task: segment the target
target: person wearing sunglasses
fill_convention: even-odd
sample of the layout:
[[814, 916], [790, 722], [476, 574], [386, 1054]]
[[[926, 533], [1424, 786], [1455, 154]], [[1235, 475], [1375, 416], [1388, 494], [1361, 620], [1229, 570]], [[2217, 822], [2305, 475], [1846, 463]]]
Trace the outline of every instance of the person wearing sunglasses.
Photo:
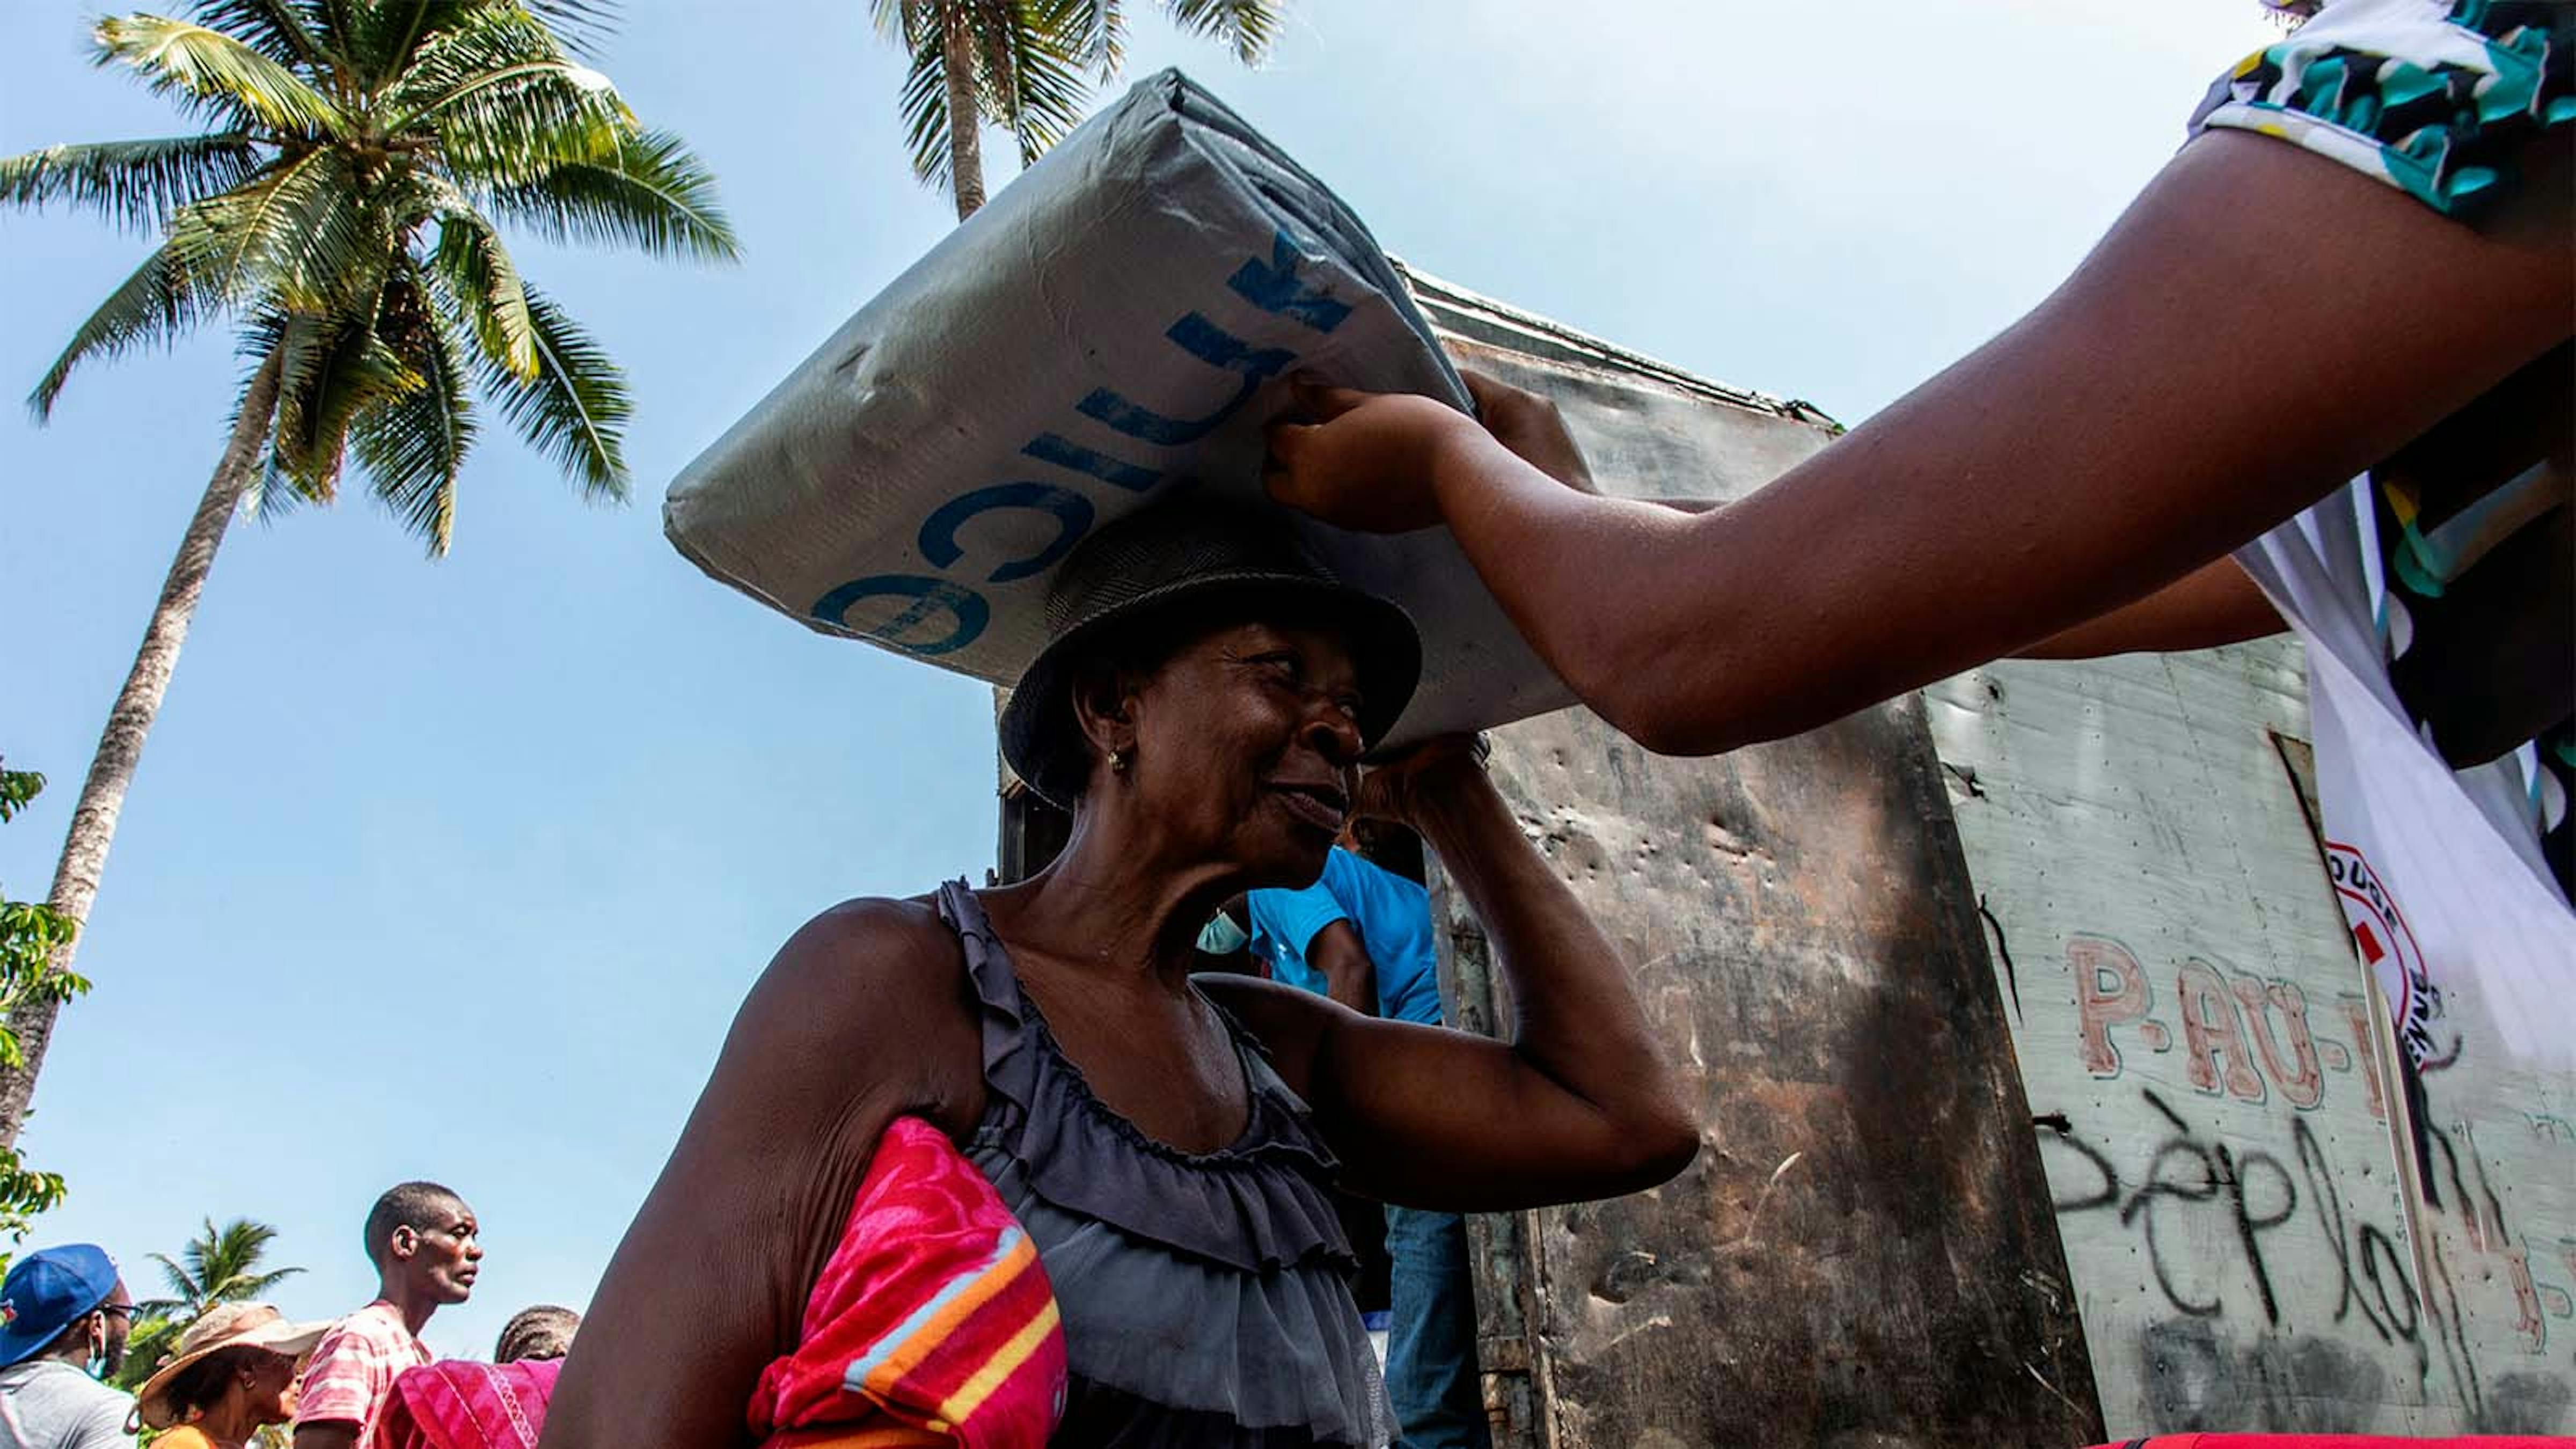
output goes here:
[[123, 1366], [135, 1306], [110, 1255], [95, 1244], [71, 1244], [40, 1250], [21, 1259], [0, 1283], [0, 1449], [127, 1449], [134, 1442], [126, 1427], [135, 1404], [131, 1395], [98, 1381]]

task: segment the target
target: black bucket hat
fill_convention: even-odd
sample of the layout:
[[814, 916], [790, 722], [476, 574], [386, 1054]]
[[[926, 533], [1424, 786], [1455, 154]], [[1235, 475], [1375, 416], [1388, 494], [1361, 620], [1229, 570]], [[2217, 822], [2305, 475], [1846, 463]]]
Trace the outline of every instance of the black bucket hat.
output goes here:
[[1284, 518], [1264, 516], [1246, 508], [1196, 499], [1153, 506], [1104, 527], [1078, 547], [1057, 571], [1045, 609], [1049, 643], [1024, 671], [999, 722], [1000, 749], [1013, 770], [1045, 800], [1067, 810], [1087, 786], [1091, 761], [1072, 708], [1070, 675], [1078, 662], [1128, 628], [1185, 614], [1217, 622], [1274, 617], [1335, 627], [1346, 639], [1358, 671], [1362, 698], [1360, 732], [1372, 748], [1401, 715], [1419, 680], [1421, 653], [1418, 631], [1401, 607], [1340, 581], [1300, 545]]

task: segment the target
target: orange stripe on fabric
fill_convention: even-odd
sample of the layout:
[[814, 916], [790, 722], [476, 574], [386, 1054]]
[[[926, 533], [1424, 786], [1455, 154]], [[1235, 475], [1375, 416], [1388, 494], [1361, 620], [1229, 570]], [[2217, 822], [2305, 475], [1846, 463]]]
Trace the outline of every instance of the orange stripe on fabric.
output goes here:
[[1038, 1261], [1035, 1247], [1024, 1232], [1011, 1251], [918, 1328], [863, 1380], [870, 1390], [887, 1393], [978, 1309], [1007, 1288]]
[[764, 1441], [763, 1449], [951, 1449], [955, 1441], [949, 1436], [908, 1426], [891, 1426], [844, 1433], [813, 1429], [783, 1430]]
[[998, 1352], [1004, 1340], [1055, 1300], [1051, 1285], [1042, 1269], [1022, 1272], [981, 1307], [965, 1330], [926, 1350], [903, 1381], [906, 1392], [925, 1404], [942, 1402], [955, 1395]]
[[940, 1415], [954, 1424], [967, 1420], [995, 1390], [1026, 1364], [1060, 1321], [1058, 1302], [1050, 1295], [1041, 1309], [958, 1392], [941, 1405]]

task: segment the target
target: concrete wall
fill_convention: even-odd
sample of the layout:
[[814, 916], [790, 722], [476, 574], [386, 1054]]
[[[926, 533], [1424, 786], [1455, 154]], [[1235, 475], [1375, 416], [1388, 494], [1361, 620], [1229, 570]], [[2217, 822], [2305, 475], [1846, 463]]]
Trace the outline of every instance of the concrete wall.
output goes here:
[[2296, 647], [2277, 641], [2209, 653], [2074, 664], [2011, 663], [1967, 674], [1926, 692], [1927, 709], [2007, 1009], [2108, 1426], [2115, 1436], [2204, 1428], [2415, 1433], [2576, 1430], [2576, 1091], [2504, 1057], [2467, 985], [2451, 986], [2444, 1058], [2421, 1075], [2424, 1111], [2412, 1113], [2376, 1007], [2327, 887], [2301, 796], [2307, 718]]

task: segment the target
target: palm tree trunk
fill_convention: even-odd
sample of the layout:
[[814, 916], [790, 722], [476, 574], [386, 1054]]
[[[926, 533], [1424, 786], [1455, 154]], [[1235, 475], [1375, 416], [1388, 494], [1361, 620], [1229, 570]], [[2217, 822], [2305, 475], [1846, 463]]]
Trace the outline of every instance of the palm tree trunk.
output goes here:
[[[214, 558], [253, 473], [276, 406], [282, 370], [282, 346], [271, 351], [245, 389], [231, 437], [178, 549], [132, 668], [114, 704], [78, 800], [49, 897], [51, 907], [76, 922], [85, 921], [93, 903], [123, 802], [149, 729], [160, 707]], [[25, 1019], [12, 1022], [25, 1059], [22, 1069], [0, 1073], [0, 1147], [13, 1146], [24, 1123], [59, 1005], [50, 999], [29, 1004]], [[49, 967], [68, 971], [80, 938], [77, 934], [53, 953]]]
[[939, 6], [952, 183], [960, 223], [972, 216], [986, 201], [980, 153], [981, 112], [975, 87], [976, 59], [971, 23], [957, 0], [943, 0]]

